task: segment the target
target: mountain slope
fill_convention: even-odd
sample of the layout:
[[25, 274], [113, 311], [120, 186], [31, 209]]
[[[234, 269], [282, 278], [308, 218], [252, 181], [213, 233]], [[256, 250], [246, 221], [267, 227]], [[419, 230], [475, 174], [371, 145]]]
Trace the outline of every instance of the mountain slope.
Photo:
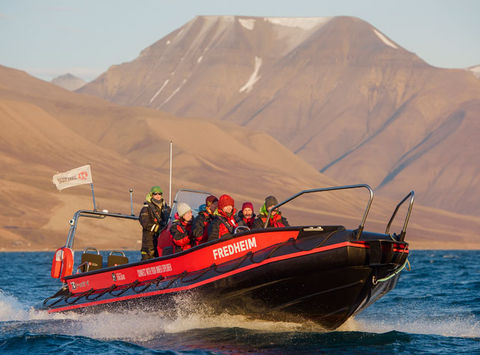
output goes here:
[[[168, 180], [168, 141], [174, 140], [173, 192], [180, 188], [192, 188], [210, 191], [218, 195], [227, 192], [234, 197], [237, 205], [246, 200], [253, 201], [257, 211], [265, 195], [274, 193], [280, 201], [303, 189], [339, 184], [322, 175], [268, 135], [235, 125], [229, 122], [211, 122], [177, 117], [150, 109], [121, 107], [94, 97], [72, 93], [18, 71], [0, 66], [0, 121], [4, 128], [0, 133], [0, 161], [3, 167], [0, 178], [0, 250], [13, 250], [51, 249], [63, 245], [72, 213], [81, 208], [91, 208], [90, 187], [85, 185], [58, 192], [51, 181], [52, 174], [88, 163], [91, 163], [98, 208], [118, 212], [130, 212], [127, 189], [134, 188], [134, 208], [136, 213], [140, 209], [144, 194], [152, 184], [160, 184], [167, 192]], [[413, 247], [442, 248], [480, 248], [480, 243], [475, 231], [480, 227], [480, 218], [466, 217], [452, 213], [423, 207], [417, 203], [409, 225], [408, 238]], [[306, 195], [304, 200], [284, 209], [291, 223], [345, 224], [348, 228], [357, 228], [366, 202], [365, 190], [358, 193], [343, 192], [338, 194]], [[75, 246], [79, 250], [89, 246], [106, 249], [139, 249], [140, 228], [136, 222], [111, 223], [108, 219], [99, 224], [84, 220], [78, 230]], [[367, 224], [367, 229], [383, 231], [396, 203], [376, 196]], [[399, 231], [403, 222], [401, 213], [392, 230]], [[408, 189], [396, 197], [397, 201]]]
[[[136, 60], [113, 67], [80, 90], [125, 105], [142, 105], [170, 112], [176, 115], [231, 121], [258, 131], [266, 132], [325, 174], [345, 184], [363, 180], [376, 187], [386, 196], [398, 196], [408, 186], [417, 190], [419, 201], [428, 205], [473, 215], [480, 215], [480, 204], [461, 196], [479, 196], [480, 190], [477, 173], [480, 162], [474, 156], [480, 149], [480, 142], [470, 138], [477, 128], [475, 117], [479, 115], [480, 83], [469, 71], [434, 68], [390, 39], [371, 25], [357, 18], [346, 17], [293, 19], [213, 16], [200, 16], [145, 49]], [[452, 162], [443, 158], [445, 150], [463, 158]], [[436, 166], [425, 174], [425, 166]], [[454, 189], [448, 184], [457, 182]]]
[[[0, 133], [0, 159], [3, 168], [0, 177], [2, 193], [0, 199], [0, 248], [30, 248], [52, 247], [63, 243], [69, 219], [76, 209], [91, 208], [90, 187], [82, 186], [58, 192], [51, 181], [54, 173], [91, 163], [98, 206], [115, 211], [129, 212], [128, 189], [133, 188], [135, 192], [135, 211], [139, 210], [145, 193], [151, 185], [159, 184], [168, 192], [168, 145], [170, 140], [174, 140], [174, 177], [173, 192], [180, 188], [195, 188], [220, 193], [228, 191], [238, 198], [250, 198], [258, 204], [265, 194], [280, 191], [282, 195], [292, 194], [302, 187], [335, 184], [267, 135], [244, 129], [232, 129], [232, 124], [225, 123], [218, 126], [195, 119], [182, 119], [150, 109], [120, 107], [94, 97], [72, 93], [32, 77], [23, 72], [0, 66], [0, 122], [4, 128]], [[111, 238], [118, 238], [120, 245], [138, 249], [139, 225], [135, 223], [130, 226], [112, 230]], [[87, 246], [105, 231], [89, 224], [77, 247]]]

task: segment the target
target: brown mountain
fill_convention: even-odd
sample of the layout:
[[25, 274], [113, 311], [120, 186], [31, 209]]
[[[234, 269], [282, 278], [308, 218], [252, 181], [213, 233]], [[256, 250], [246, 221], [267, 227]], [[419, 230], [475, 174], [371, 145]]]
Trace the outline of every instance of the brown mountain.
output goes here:
[[[180, 118], [151, 109], [136, 107], [122, 107], [91, 96], [72, 93], [13, 69], [0, 66], [0, 121], [3, 127], [0, 133], [0, 158], [2, 169], [0, 176], [0, 249], [50, 249], [63, 245], [68, 227], [67, 221], [78, 208], [92, 208], [89, 185], [85, 185], [58, 192], [51, 181], [52, 175], [87, 163], [91, 163], [98, 208], [119, 212], [129, 213], [128, 188], [134, 188], [135, 212], [140, 209], [145, 192], [154, 184], [161, 184], [167, 191], [168, 163], [168, 144], [171, 139], [174, 143], [174, 192], [180, 188], [204, 189], [217, 194], [228, 192], [235, 198], [237, 205], [246, 200], [253, 201], [257, 210], [266, 194], [274, 193], [281, 200], [305, 188], [322, 187], [338, 184], [317, 171], [269, 136], [228, 122], [213, 123], [199, 119]], [[410, 223], [408, 237], [413, 247], [444, 248], [480, 248], [480, 242], [475, 232], [480, 226], [480, 219], [423, 207], [416, 204]], [[358, 193], [326, 194], [310, 199], [283, 210], [293, 224], [315, 221], [325, 224], [341, 223], [352, 229], [358, 225], [366, 200], [365, 192]], [[122, 248], [139, 249], [139, 224], [126, 222], [119, 225], [107, 222], [98, 224], [88, 221], [79, 227], [75, 247]], [[395, 205], [393, 201], [376, 197], [366, 228], [383, 231]], [[403, 221], [401, 216], [394, 230], [399, 229]], [[403, 197], [407, 190], [395, 198]]]
[[379, 30], [357, 18], [345, 17], [323, 18], [263, 18], [201, 15], [144, 50], [135, 61], [114, 66], [79, 91], [97, 95], [119, 104], [147, 106], [187, 117], [201, 117], [234, 122], [258, 131], [267, 132], [320, 171], [337, 180], [346, 183], [364, 181], [376, 187], [386, 196], [397, 196], [408, 188], [414, 188], [423, 204], [471, 215], [480, 215], [479, 159], [475, 156], [480, 149], [480, 141], [474, 138], [479, 133], [480, 83], [469, 71], [434, 68], [387, 37]]
[[[82, 186], [58, 192], [51, 181], [53, 174], [86, 164], [91, 163], [99, 207], [115, 211], [129, 212], [128, 189], [135, 188], [135, 211], [139, 210], [145, 193], [151, 185], [160, 184], [167, 190], [169, 140], [174, 142], [174, 178], [173, 191], [181, 187], [204, 189], [217, 193], [228, 191], [238, 199], [249, 198], [259, 203], [266, 191], [279, 191], [283, 196], [295, 193], [299, 186], [329, 185], [334, 183], [300, 159], [269, 136], [246, 129], [232, 129], [232, 123], [217, 125], [199, 120], [179, 118], [150, 109], [121, 107], [94, 97], [72, 93], [32, 77], [23, 72], [0, 66], [0, 118], [3, 128], [0, 134], [0, 159], [2, 163], [0, 209], [0, 248], [37, 248], [61, 245], [64, 241], [68, 220], [77, 208], [92, 208], [89, 186]], [[122, 245], [135, 249], [140, 227], [135, 223], [126, 234], [123, 226], [117, 231]], [[91, 233], [84, 234], [85, 241], [80, 240], [78, 247], [106, 232], [101, 229], [88, 229]]]
[[52, 83], [65, 89], [72, 91], [76, 90], [80, 88], [86, 84], [86, 81], [73, 75], [69, 73], [63, 75], [61, 75], [51, 80]]

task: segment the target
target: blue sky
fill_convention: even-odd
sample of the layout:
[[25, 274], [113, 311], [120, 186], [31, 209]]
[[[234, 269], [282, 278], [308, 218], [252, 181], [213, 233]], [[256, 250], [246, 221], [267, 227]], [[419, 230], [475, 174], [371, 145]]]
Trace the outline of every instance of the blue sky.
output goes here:
[[431, 65], [448, 68], [463, 68], [480, 64], [480, 0], [297, 0], [293, 1], [271, 0], [136, 0], [0, 0], [0, 64], [6, 66], [24, 70], [44, 80], [50, 80], [59, 75], [70, 72], [86, 80], [92, 80], [112, 65], [133, 60], [145, 48], [198, 15], [235, 15], [297, 17], [346, 15], [359, 17], [373, 25], [407, 50], [414, 52]]

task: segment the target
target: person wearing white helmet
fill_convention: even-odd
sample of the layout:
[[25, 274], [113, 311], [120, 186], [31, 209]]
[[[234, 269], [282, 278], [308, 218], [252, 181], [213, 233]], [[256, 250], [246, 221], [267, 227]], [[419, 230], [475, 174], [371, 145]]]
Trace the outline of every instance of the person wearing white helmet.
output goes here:
[[175, 220], [171, 226], [170, 231], [175, 248], [175, 252], [186, 250], [192, 247], [194, 240], [192, 237], [192, 217], [193, 219], [192, 211], [189, 205], [183, 202], [179, 202], [177, 205], [177, 212], [175, 216]]

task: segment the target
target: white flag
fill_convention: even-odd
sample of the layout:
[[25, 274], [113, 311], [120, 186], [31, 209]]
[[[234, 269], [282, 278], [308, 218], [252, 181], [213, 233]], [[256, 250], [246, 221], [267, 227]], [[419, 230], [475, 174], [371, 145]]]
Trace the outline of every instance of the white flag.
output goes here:
[[66, 172], [57, 174], [53, 176], [53, 182], [56, 186], [58, 190], [60, 190], [74, 186], [85, 184], [93, 183], [91, 172], [91, 168], [89, 164], [84, 166], [70, 170]]

